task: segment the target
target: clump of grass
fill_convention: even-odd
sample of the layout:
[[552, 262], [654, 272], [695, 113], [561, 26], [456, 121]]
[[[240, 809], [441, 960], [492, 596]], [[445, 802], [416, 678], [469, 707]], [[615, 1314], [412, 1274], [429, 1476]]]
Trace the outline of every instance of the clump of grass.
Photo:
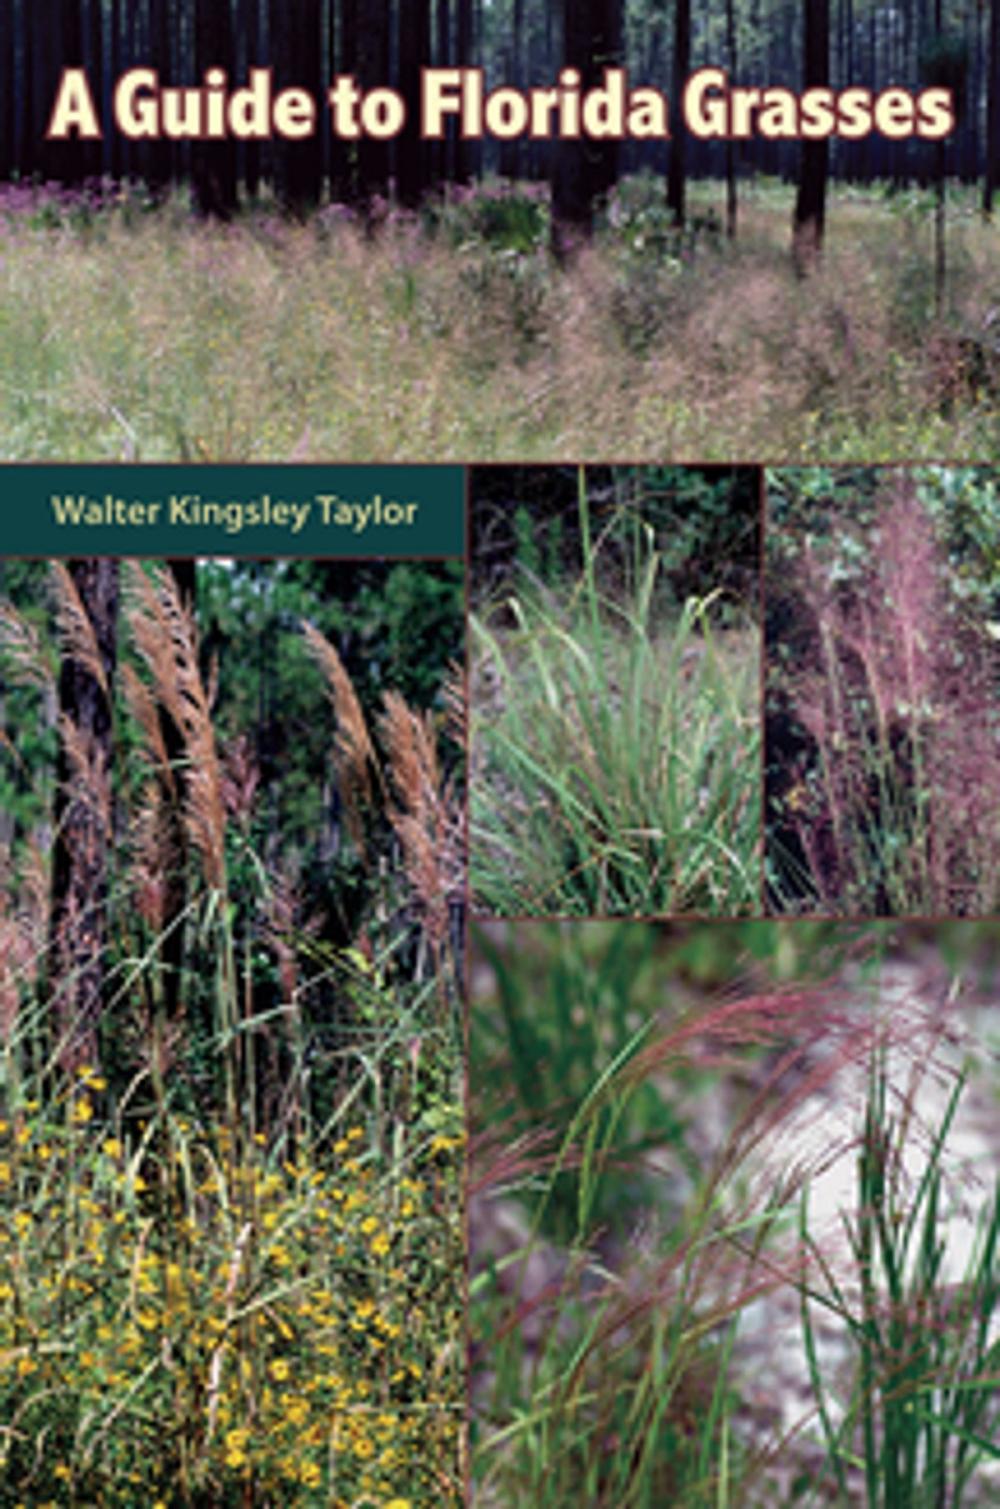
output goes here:
[[498, 682], [500, 708], [473, 705], [473, 751], [479, 774], [472, 791], [470, 870], [473, 892], [479, 907], [500, 914], [635, 914], [748, 911], [756, 905], [759, 878], [758, 721], [755, 708], [758, 671], [755, 630], [748, 626], [735, 636], [717, 633], [713, 597], [689, 599], [667, 630], [657, 633], [655, 597], [660, 558], [649, 531], [641, 544], [634, 595], [619, 601], [598, 586], [599, 542], [592, 537], [585, 482], [581, 472], [579, 505], [584, 558], [582, 573], [567, 599], [539, 593], [510, 599], [503, 605], [515, 628], [505, 632], [483, 617], [473, 618], [479, 683], [490, 675]]
[[[868, 1509], [899, 1504], [958, 1507], [975, 1497], [975, 1479], [983, 1463], [1000, 1461], [996, 1438], [1000, 1414], [998, 1386], [1000, 1291], [1000, 1178], [980, 1210], [977, 1237], [958, 1283], [947, 1279], [948, 1215], [956, 1194], [945, 1182], [948, 1139], [966, 1080], [964, 1071], [957, 1074], [938, 1126], [922, 1127], [919, 1107], [924, 1080], [934, 1060], [934, 1044], [913, 1061], [904, 1095], [893, 1088], [888, 1067], [890, 1046], [884, 1033], [872, 1055], [869, 1089], [859, 1149], [856, 1211], [843, 1219], [856, 1274], [852, 1287], [832, 1271], [828, 1255], [810, 1234], [805, 1193], [801, 1210], [801, 1236], [814, 1268], [811, 1282], [801, 1284], [802, 1331], [826, 1449], [823, 1467], [848, 1501], [847, 1467], [862, 1464]], [[856, 1364], [850, 1396], [839, 1399], [818, 1365], [812, 1314], [819, 1303], [838, 1318], [849, 1337]], [[911, 1145], [923, 1138], [923, 1168], [912, 1170]]]
[[[546, 210], [528, 196], [481, 195], [485, 208], [462, 210], [462, 236], [428, 234], [403, 218], [386, 225], [374, 242], [351, 223], [288, 225], [261, 209], [223, 228], [194, 223], [178, 204], [138, 215], [132, 205], [98, 210], [81, 222], [55, 208], [54, 219], [13, 211], [4, 216], [0, 295], [4, 379], [0, 384], [0, 432], [4, 457], [159, 460], [358, 459], [605, 459], [610, 434], [619, 453], [638, 459], [740, 460], [765, 448], [774, 459], [997, 458], [997, 371], [986, 318], [1000, 298], [992, 230], [971, 213], [971, 191], [949, 193], [950, 305], [940, 317], [933, 311], [931, 199], [834, 187], [823, 264], [808, 281], [796, 280], [789, 250], [790, 191], [765, 180], [744, 186], [739, 239], [731, 246], [710, 232], [686, 239], [666, 230], [661, 196], [622, 194], [619, 211], [569, 270], [556, 269], [542, 243]], [[690, 221], [708, 223], [718, 189], [692, 184]]]
[[782, 905], [782, 889], [806, 891], [822, 911], [847, 914], [984, 915], [994, 910], [1000, 898], [997, 839], [1000, 834], [1000, 725], [994, 687], [994, 651], [981, 623], [964, 621], [951, 594], [945, 565], [930, 519], [907, 478], [885, 500], [865, 547], [869, 553], [852, 581], [838, 581], [830, 562], [806, 545], [797, 571], [801, 651], [793, 668], [775, 673], [772, 684], [784, 694], [809, 742], [809, 755], [792, 791], [783, 798], [784, 819], [797, 836], [801, 857], [798, 873], [780, 850], [772, 854], [776, 904]]

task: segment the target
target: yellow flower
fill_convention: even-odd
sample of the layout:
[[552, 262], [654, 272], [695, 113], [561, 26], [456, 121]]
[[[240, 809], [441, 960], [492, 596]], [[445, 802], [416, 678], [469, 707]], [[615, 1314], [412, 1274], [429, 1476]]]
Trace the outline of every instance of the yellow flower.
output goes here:
[[82, 1099], [74, 1105], [72, 1112], [72, 1120], [76, 1123], [82, 1125], [89, 1123], [93, 1119], [94, 1112], [92, 1103], [86, 1099]]
[[284, 1406], [284, 1413], [286, 1418], [291, 1425], [296, 1426], [303, 1424], [309, 1413], [309, 1402], [304, 1398], [298, 1396], [287, 1401]]
[[370, 1244], [370, 1251], [374, 1257], [383, 1257], [389, 1252], [391, 1244], [388, 1236], [383, 1232], [374, 1238]]
[[271, 1362], [269, 1370], [272, 1377], [275, 1381], [280, 1382], [286, 1381], [289, 1378], [291, 1369], [288, 1362], [285, 1359], [279, 1358]]
[[308, 1461], [302, 1464], [299, 1475], [300, 1480], [302, 1484], [308, 1487], [314, 1487], [318, 1485], [322, 1476], [320, 1468], [316, 1463]]
[[385, 1505], [385, 1509], [411, 1509], [411, 1500], [397, 1497], [390, 1501]]
[[116, 1159], [122, 1156], [123, 1149], [121, 1141], [115, 1137], [109, 1137], [102, 1143], [102, 1150], [106, 1156]]

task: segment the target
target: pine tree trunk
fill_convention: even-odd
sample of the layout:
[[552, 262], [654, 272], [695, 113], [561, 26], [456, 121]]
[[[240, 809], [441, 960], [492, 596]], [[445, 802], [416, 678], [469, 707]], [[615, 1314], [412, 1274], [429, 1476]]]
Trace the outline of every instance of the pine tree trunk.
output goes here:
[[[794, 216], [793, 253], [797, 270], [802, 276], [814, 265], [821, 252], [825, 223], [825, 211], [829, 153], [828, 140], [804, 141], [801, 151], [799, 184]], [[829, 83], [829, 0], [805, 0], [803, 90]]]
[[987, 69], [988, 84], [987, 133], [982, 208], [987, 217], [992, 216], [994, 195], [1000, 185], [1000, 0], [992, 0], [990, 11], [990, 34]]
[[[667, 202], [677, 224], [683, 227], [686, 211], [686, 132], [679, 109], [675, 107], [668, 173]], [[676, 0], [673, 65], [673, 98], [679, 103], [686, 80], [690, 72], [691, 28], [690, 0]]]
[[[196, 205], [201, 214], [228, 219], [237, 206], [236, 159], [234, 142], [227, 140], [216, 142], [195, 142], [192, 163], [192, 178]], [[220, 66], [233, 74], [233, 33], [230, 0], [196, 0], [195, 23], [195, 56], [197, 77], [200, 85], [207, 69]]]
[[431, 21], [429, 0], [411, 0], [400, 27], [400, 90], [407, 105], [407, 123], [397, 142], [397, 192], [401, 204], [412, 209], [418, 207], [427, 188], [427, 154], [420, 130], [421, 102], [421, 70], [429, 63], [430, 55]]

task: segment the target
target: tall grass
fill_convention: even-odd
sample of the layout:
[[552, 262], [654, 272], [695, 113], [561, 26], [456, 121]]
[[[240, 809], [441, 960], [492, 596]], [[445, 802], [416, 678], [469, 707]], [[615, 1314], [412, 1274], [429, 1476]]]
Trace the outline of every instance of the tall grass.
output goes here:
[[[461, 236], [431, 235], [413, 220], [388, 225], [376, 241], [327, 217], [302, 228], [260, 211], [223, 228], [195, 224], [180, 204], [148, 214], [133, 200], [82, 223], [44, 206], [3, 216], [0, 280], [0, 453], [8, 459], [262, 460], [285, 459], [606, 459], [608, 451], [638, 459], [740, 460], [763, 453], [776, 460], [933, 458], [996, 459], [998, 379], [986, 316], [1000, 302], [994, 228], [981, 223], [971, 191], [949, 193], [950, 288], [944, 313], [933, 311], [932, 201], [928, 195], [833, 189], [823, 264], [806, 281], [795, 278], [789, 247], [790, 196], [787, 188], [763, 180], [743, 185], [739, 240], [695, 236], [681, 247], [662, 234], [662, 185], [646, 188], [567, 272], [554, 268], [538, 231], [512, 245], [493, 241], [489, 217], [463, 221]], [[692, 185], [692, 220], [702, 219], [719, 197], [712, 185]]]
[[[738, 1504], [761, 1464], [738, 1427], [739, 1383], [731, 1366], [742, 1315], [751, 1304], [799, 1273], [792, 1214], [804, 1167], [772, 1180], [754, 1173], [755, 1156], [807, 1096], [861, 1050], [863, 1037], [841, 1020], [833, 999], [778, 991], [697, 1011], [679, 1011], [672, 1025], [640, 1027], [584, 1092], [557, 1147], [547, 1154], [530, 1145], [504, 1152], [493, 1134], [483, 1134], [474, 1146], [472, 1200], [521, 1193], [528, 1213], [519, 1245], [478, 1257], [473, 1281], [474, 1393], [479, 1418], [474, 1447], [478, 1503], [502, 1505], [527, 1502], [636, 1506]], [[775, 1061], [760, 1090], [730, 1126], [669, 1221], [656, 1208], [634, 1210], [632, 1237], [609, 1250], [595, 1225], [594, 1195], [607, 1179], [620, 1182], [634, 1176], [633, 1156], [623, 1135], [636, 1094], [697, 1064], [732, 1062], [737, 1051], [771, 1046]], [[575, 1192], [575, 1232], [564, 1249], [551, 1249], [542, 1236], [558, 1183], [569, 1179]], [[837, 1046], [815, 1065], [812, 1056], [823, 1036]]]
[[[997, 1418], [997, 1195], [958, 1182], [950, 1144], [966, 1074], [951, 1063], [963, 1028], [953, 1000], [927, 1008], [916, 984], [905, 997], [876, 970], [859, 980], [856, 963], [824, 984], [732, 995], [693, 1006], [671, 1003], [635, 1026], [564, 1108], [558, 1095], [538, 1102], [540, 1124], [551, 1104], [555, 1138], [538, 1129], [513, 1141], [497, 1126], [481, 1120], [472, 1147], [474, 1501], [488, 1506], [527, 1503], [763, 1509], [768, 1504], [866, 1503], [869, 1509], [990, 1502]], [[684, 1083], [712, 1068], [746, 1085], [701, 1140], [701, 1165], [694, 1177], [671, 1141], [653, 1156], [634, 1141], [636, 1098], [652, 1092], [699, 1115]], [[818, 1215], [815, 1189], [847, 1162], [859, 1170], [853, 1201]], [[960, 1281], [946, 1261], [952, 1222], [972, 1212], [979, 1229]], [[797, 1345], [785, 1332], [768, 1338], [777, 1316], [802, 1315], [797, 1366], [768, 1349]], [[610, 1187], [631, 1207], [631, 1229], [611, 1225], [599, 1192]], [[474, 1062], [474, 1114], [496, 1106], [495, 1064], [478, 1086]], [[923, 1109], [932, 1076], [952, 1081], [939, 1121]], [[810, 1119], [833, 1103], [839, 1132], [811, 1138]], [[838, 1331], [837, 1362], [819, 1348], [819, 1313]], [[754, 1401], [784, 1387], [794, 1394], [762, 1419]], [[570, 1227], [551, 1219], [570, 1191]], [[535, 967], [535, 995], [547, 988], [545, 972]]]
[[793, 667], [773, 672], [772, 686], [786, 695], [793, 715], [809, 739], [809, 758], [792, 793], [784, 798], [785, 820], [797, 836], [803, 859], [800, 874], [776, 843], [770, 856], [777, 904], [805, 889], [823, 911], [845, 914], [985, 915], [996, 909], [1000, 895], [997, 840], [1000, 835], [1000, 726], [995, 687], [996, 652], [982, 623], [961, 615], [931, 521], [907, 478], [883, 499], [877, 526], [867, 541], [868, 557], [854, 582], [839, 582], [831, 563], [807, 546], [797, 569], [799, 650]]
[[[138, 658], [127, 680], [129, 742], [143, 769], [119, 785], [104, 1013], [92, 1043], [102, 1061], [73, 1066], [52, 1007], [60, 979], [46, 966], [48, 885], [4, 855], [0, 943], [0, 1457], [10, 1503], [234, 1505], [376, 1502], [402, 1508], [462, 1501], [464, 1383], [460, 1174], [464, 1144], [458, 978], [447, 918], [462, 876], [457, 795], [441, 778], [434, 727], [390, 693], [380, 735], [374, 736], [334, 648], [311, 628], [303, 629], [332, 691], [337, 773], [359, 851], [372, 857], [372, 924], [363, 948], [338, 949], [309, 921], [310, 900], [274, 837], [266, 855], [249, 852], [256, 784], [246, 750], [220, 750], [193, 620], [169, 574], [137, 565], [129, 571], [128, 629]], [[165, 918], [165, 883], [179, 856], [164, 848], [163, 802], [178, 801], [192, 863], [183, 913]], [[169, 927], [183, 930], [180, 991], [172, 1007], [161, 966]], [[10, 609], [7, 628], [28, 675], [32, 638]], [[171, 715], [182, 737], [182, 757], [168, 760], [159, 709]], [[63, 593], [63, 654], [83, 652]], [[281, 985], [276, 995], [259, 994], [265, 971]]]
[[[815, 1290], [804, 1281], [801, 1294], [804, 1339], [827, 1452], [824, 1467], [847, 1499], [846, 1467], [861, 1460], [868, 1509], [887, 1509], [898, 1504], [955, 1508], [975, 1497], [977, 1474], [985, 1462], [1000, 1462], [996, 1433], [1000, 1418], [1000, 1265], [1000, 1177], [979, 1209], [978, 1230], [959, 1282], [947, 1278], [948, 1220], [957, 1196], [946, 1180], [947, 1143], [967, 1076], [958, 1072], [938, 1126], [924, 1126], [920, 1113], [921, 1093], [929, 1067], [935, 1065], [934, 1044], [912, 1063], [904, 1095], [895, 1090], [889, 1072], [890, 1042], [883, 1033], [872, 1054], [869, 1088], [858, 1155], [857, 1206], [844, 1225], [857, 1272], [852, 1286], [833, 1273], [828, 1257], [809, 1232], [806, 1193], [801, 1210], [802, 1237], [813, 1264]], [[857, 1361], [851, 1394], [831, 1408], [833, 1391], [818, 1363], [811, 1315], [817, 1301], [843, 1322]], [[922, 1140], [923, 1165], [914, 1170], [910, 1144]]]
[[581, 575], [568, 595], [537, 592], [507, 599], [502, 608], [514, 628], [504, 629], [486, 615], [472, 619], [476, 662], [472, 739], [478, 775], [472, 790], [470, 871], [474, 897], [481, 908], [500, 914], [646, 914], [689, 911], [736, 912], [754, 908], [759, 886], [759, 729], [755, 707], [758, 667], [755, 629], [746, 625], [737, 635], [717, 633], [714, 598], [688, 599], [669, 626], [661, 627], [656, 592], [660, 560], [651, 531], [639, 536], [635, 592], [613, 595], [598, 584], [600, 541], [593, 538], [583, 473], [579, 501], [583, 554]]

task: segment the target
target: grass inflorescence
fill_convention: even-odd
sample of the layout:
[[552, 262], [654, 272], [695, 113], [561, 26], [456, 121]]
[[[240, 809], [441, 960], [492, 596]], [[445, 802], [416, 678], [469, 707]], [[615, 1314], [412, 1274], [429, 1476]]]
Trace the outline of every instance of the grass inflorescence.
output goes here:
[[[474, 1468], [477, 1504], [580, 1503], [694, 1509], [757, 1509], [766, 1504], [900, 1506], [989, 1504], [997, 1461], [998, 1207], [990, 1178], [978, 1182], [954, 1144], [974, 1060], [953, 990], [907, 946], [880, 959], [857, 933], [831, 935], [825, 980], [804, 965], [802, 981], [785, 986], [736, 980], [726, 994], [687, 1005], [682, 981], [664, 973], [666, 961], [686, 956], [672, 929], [641, 942], [637, 925], [605, 924], [597, 968], [620, 956], [628, 1032], [605, 1030], [601, 1000], [578, 996], [575, 1028], [595, 1036], [592, 1075], [536, 1076], [529, 1123], [504, 1100], [497, 1066], [531, 1050], [513, 1026], [483, 1031], [487, 1049], [473, 1071], [474, 1142], [471, 1181]], [[558, 1014], [547, 993], [564, 978], [569, 958], [593, 951], [569, 930], [522, 923], [502, 937], [490, 928], [481, 957], [531, 991], [521, 1017]], [[780, 931], [756, 938], [756, 958], [780, 970]], [[473, 1018], [492, 1019], [487, 976]]]
[[9, 189], [0, 202], [0, 340], [5, 378], [0, 387], [0, 449], [7, 459], [262, 460], [283, 459], [606, 459], [608, 450], [637, 459], [801, 459], [996, 458], [999, 372], [990, 313], [998, 302], [994, 227], [980, 221], [972, 192], [955, 188], [949, 199], [950, 273], [945, 307], [936, 312], [933, 285], [933, 196], [925, 191], [887, 193], [881, 188], [832, 188], [823, 262], [808, 279], [797, 279], [789, 249], [790, 189], [761, 178], [743, 186], [739, 237], [731, 243], [718, 233], [715, 187], [692, 184], [689, 228], [678, 234], [663, 206], [663, 184], [652, 177], [619, 188], [593, 243], [564, 270], [550, 258], [545, 194], [493, 184], [415, 217], [393, 212], [373, 238], [335, 205], [305, 225], [288, 223], [264, 205], [221, 227], [195, 222], [181, 201], [154, 209], [128, 190], [95, 212]]

